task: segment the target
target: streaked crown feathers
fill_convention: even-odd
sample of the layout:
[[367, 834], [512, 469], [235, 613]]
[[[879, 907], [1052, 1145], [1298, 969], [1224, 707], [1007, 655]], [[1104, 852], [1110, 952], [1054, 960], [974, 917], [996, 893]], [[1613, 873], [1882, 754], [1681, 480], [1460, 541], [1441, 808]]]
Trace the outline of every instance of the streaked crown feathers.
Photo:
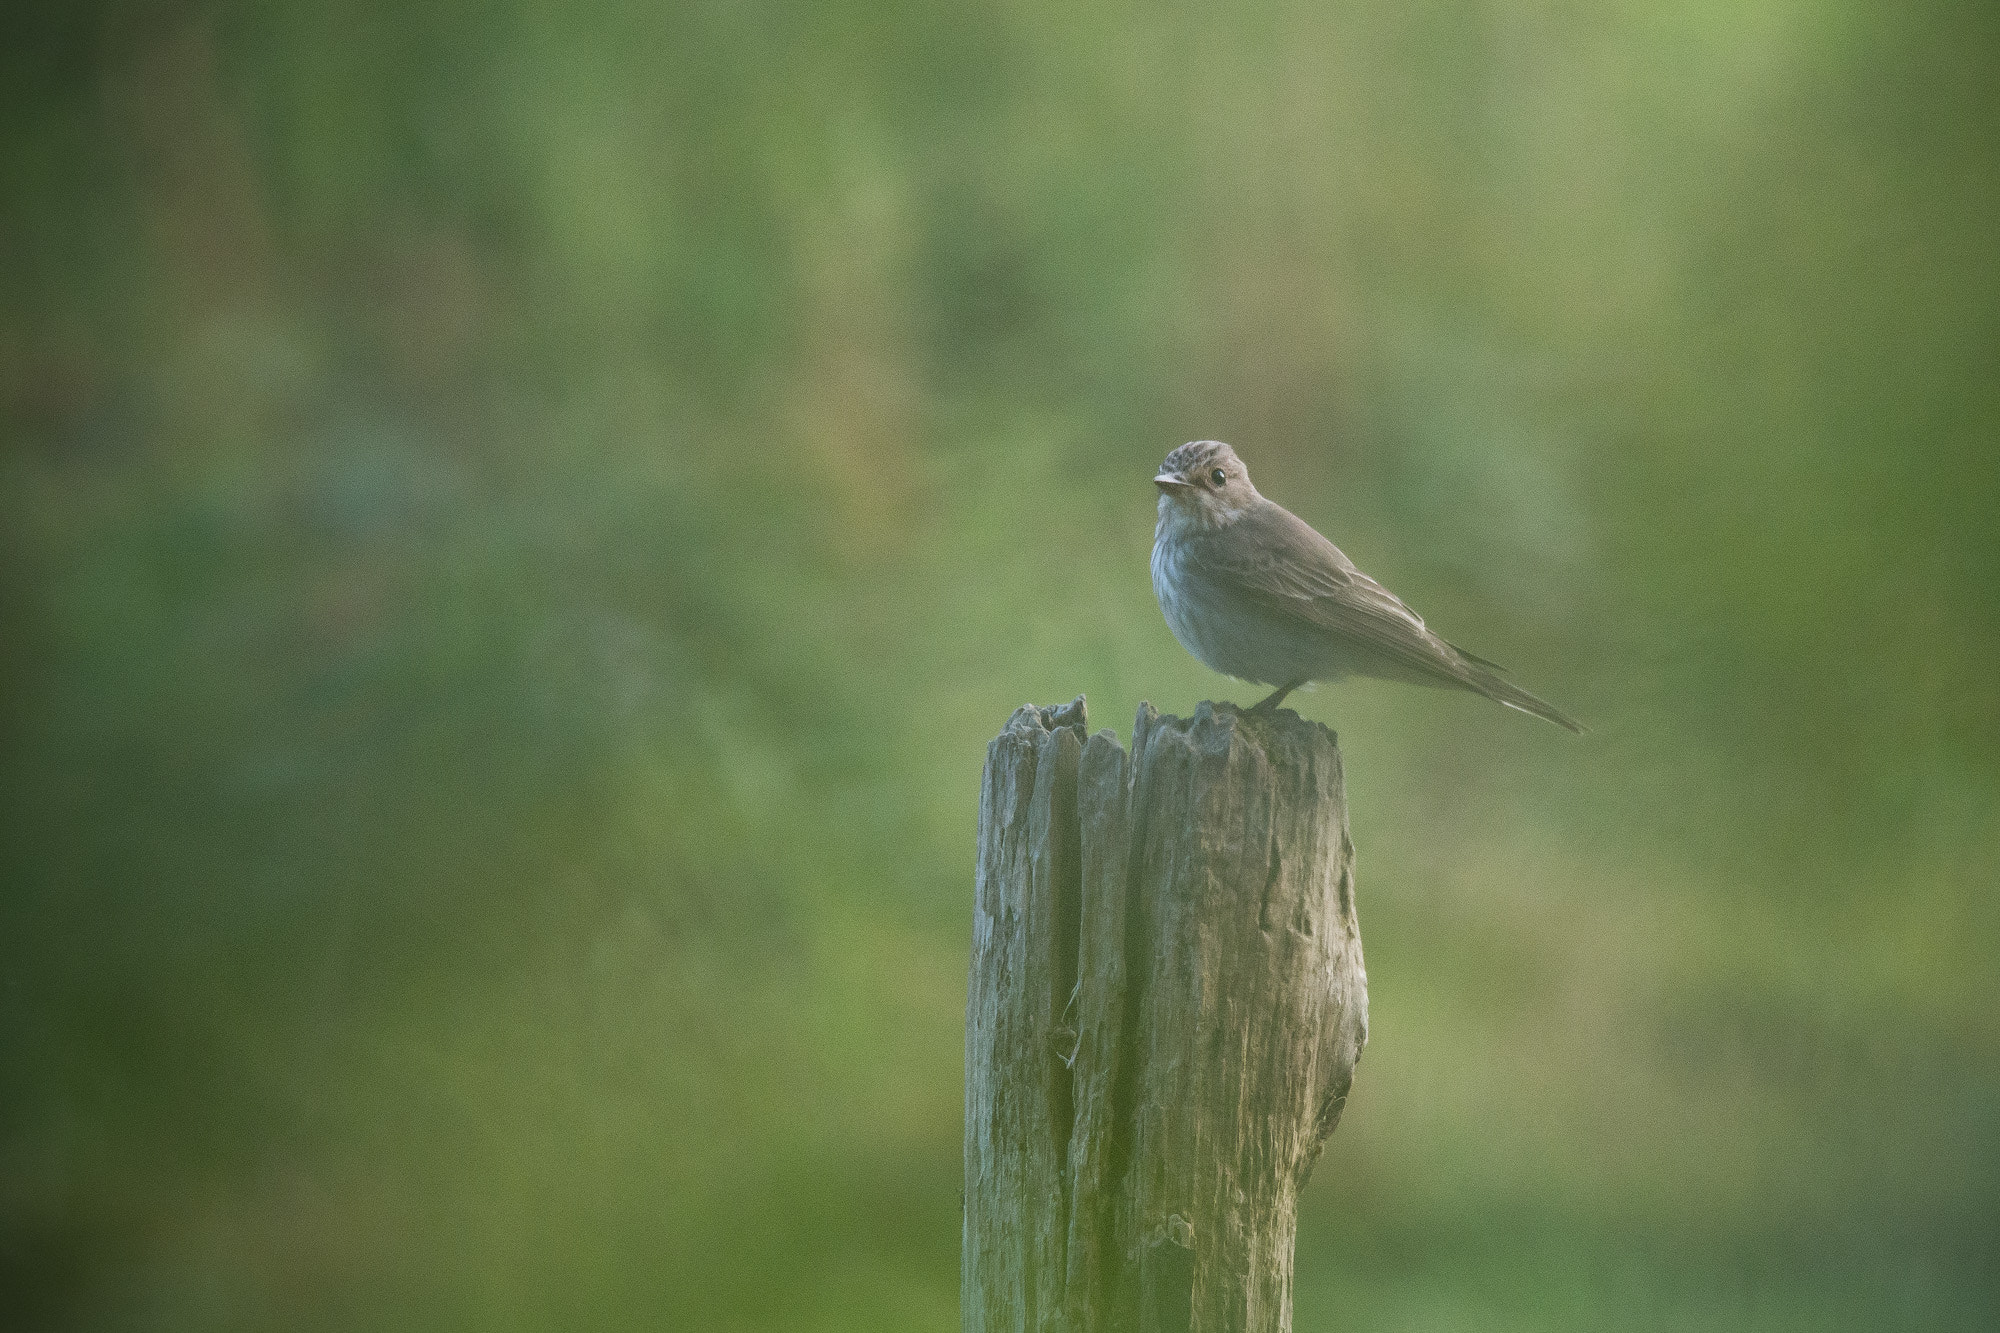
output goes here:
[[1162, 464], [1162, 471], [1190, 477], [1203, 468], [1220, 465], [1239, 475], [1245, 474], [1245, 470], [1231, 447], [1225, 443], [1213, 440], [1187, 442], [1169, 453]]

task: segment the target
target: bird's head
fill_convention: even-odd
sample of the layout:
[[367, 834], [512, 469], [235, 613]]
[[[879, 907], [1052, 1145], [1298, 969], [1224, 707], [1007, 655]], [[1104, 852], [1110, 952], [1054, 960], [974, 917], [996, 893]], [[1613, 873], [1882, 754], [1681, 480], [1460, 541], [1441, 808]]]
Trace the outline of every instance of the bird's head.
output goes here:
[[1161, 520], [1217, 527], [1233, 520], [1259, 498], [1241, 461], [1230, 446], [1218, 441], [1193, 441], [1180, 446], [1167, 455], [1154, 480], [1161, 493], [1159, 507]]

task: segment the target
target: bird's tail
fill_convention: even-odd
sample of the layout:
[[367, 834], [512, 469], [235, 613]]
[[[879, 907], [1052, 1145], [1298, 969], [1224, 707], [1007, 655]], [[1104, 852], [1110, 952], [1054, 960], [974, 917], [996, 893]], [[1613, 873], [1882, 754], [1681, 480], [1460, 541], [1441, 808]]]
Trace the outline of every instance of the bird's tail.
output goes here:
[[1580, 722], [1501, 675], [1493, 664], [1460, 651], [1465, 661], [1463, 680], [1467, 687], [1510, 708], [1544, 719], [1577, 734], [1582, 734], [1587, 730]]

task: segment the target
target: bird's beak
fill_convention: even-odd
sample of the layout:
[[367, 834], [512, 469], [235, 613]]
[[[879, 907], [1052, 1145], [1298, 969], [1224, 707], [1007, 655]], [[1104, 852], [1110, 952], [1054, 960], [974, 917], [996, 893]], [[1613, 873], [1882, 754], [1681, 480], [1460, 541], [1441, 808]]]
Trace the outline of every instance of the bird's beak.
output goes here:
[[1153, 479], [1156, 485], [1164, 492], [1171, 493], [1176, 489], [1188, 489], [1190, 484], [1179, 475], [1174, 473], [1162, 472]]

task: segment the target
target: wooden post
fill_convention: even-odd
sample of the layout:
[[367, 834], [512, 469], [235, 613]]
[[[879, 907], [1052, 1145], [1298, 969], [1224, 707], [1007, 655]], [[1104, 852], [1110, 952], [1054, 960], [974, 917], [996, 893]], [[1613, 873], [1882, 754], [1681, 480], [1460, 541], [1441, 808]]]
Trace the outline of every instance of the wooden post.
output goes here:
[[1333, 733], [1286, 710], [1266, 717], [1203, 702], [1188, 721], [1140, 707], [1129, 756], [1108, 729], [1088, 738], [1081, 697], [1062, 708], [1020, 708], [989, 747], [982, 788], [967, 1034], [962, 1316], [967, 1333], [1025, 1333], [1029, 1330], [1268, 1332], [1289, 1329], [1297, 1195], [1342, 1109], [1366, 1035], [1366, 996], [1339, 751]]

